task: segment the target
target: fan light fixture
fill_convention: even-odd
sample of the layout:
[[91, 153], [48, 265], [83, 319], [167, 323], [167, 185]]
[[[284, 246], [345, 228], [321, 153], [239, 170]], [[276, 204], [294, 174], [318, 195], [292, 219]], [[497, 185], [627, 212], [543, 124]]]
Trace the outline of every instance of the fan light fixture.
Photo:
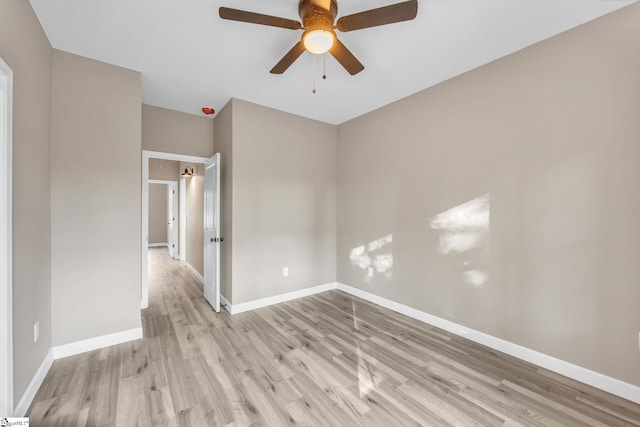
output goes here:
[[310, 52], [314, 54], [323, 54], [327, 52], [332, 47], [334, 40], [334, 36], [331, 31], [323, 30], [312, 30], [303, 35], [303, 39], [304, 47]]
[[416, 18], [418, 9], [418, 0], [405, 0], [398, 3], [372, 9], [341, 17], [336, 20], [338, 9], [338, 0], [299, 0], [298, 7], [298, 13], [302, 22], [295, 20], [253, 12], [225, 7], [219, 7], [219, 16], [223, 19], [282, 28], [292, 30], [304, 30], [302, 37], [271, 70], [271, 74], [283, 74], [306, 50], [314, 54], [321, 54], [328, 52], [339, 62], [350, 75], [355, 75], [364, 70], [364, 66], [347, 48], [336, 36], [335, 30], [342, 32], [347, 32], [412, 20]]

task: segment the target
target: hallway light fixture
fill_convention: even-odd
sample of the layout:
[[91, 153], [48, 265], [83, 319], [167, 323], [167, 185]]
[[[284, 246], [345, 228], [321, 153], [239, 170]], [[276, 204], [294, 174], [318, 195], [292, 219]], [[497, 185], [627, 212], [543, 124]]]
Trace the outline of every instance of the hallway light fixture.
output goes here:
[[189, 166], [187, 166], [184, 171], [181, 175], [183, 177], [191, 177], [196, 174], [196, 172], [194, 168]]

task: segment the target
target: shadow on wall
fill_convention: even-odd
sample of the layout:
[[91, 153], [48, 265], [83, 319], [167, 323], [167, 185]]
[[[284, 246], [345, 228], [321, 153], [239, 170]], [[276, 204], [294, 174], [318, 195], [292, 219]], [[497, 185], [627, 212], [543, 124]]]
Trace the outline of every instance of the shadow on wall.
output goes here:
[[485, 286], [489, 278], [488, 273], [474, 265], [473, 258], [489, 256], [490, 216], [490, 197], [488, 193], [451, 208], [436, 215], [430, 221], [430, 228], [438, 232], [439, 241], [438, 252], [454, 258], [456, 265], [460, 270], [463, 281], [475, 288], [481, 288]]

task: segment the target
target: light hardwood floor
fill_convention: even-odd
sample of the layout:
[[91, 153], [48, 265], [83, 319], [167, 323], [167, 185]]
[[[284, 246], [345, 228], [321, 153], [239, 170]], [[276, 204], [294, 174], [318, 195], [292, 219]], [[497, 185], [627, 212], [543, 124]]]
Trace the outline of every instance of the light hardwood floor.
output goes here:
[[443, 426], [640, 426], [640, 405], [621, 399], [335, 290], [235, 316], [214, 313], [202, 297], [202, 285], [177, 261], [170, 260], [165, 249], [151, 249], [150, 306], [143, 313], [144, 339], [55, 361], [28, 413], [32, 426], [394, 426], [406, 425]]

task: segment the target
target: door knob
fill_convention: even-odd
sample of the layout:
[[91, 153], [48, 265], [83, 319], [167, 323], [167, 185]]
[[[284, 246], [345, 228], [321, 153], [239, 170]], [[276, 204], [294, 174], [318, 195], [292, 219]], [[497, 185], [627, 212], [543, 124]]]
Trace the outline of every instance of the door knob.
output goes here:
[[210, 242], [212, 242], [212, 243], [216, 241], [213, 237], [212, 239], [211, 237]]

